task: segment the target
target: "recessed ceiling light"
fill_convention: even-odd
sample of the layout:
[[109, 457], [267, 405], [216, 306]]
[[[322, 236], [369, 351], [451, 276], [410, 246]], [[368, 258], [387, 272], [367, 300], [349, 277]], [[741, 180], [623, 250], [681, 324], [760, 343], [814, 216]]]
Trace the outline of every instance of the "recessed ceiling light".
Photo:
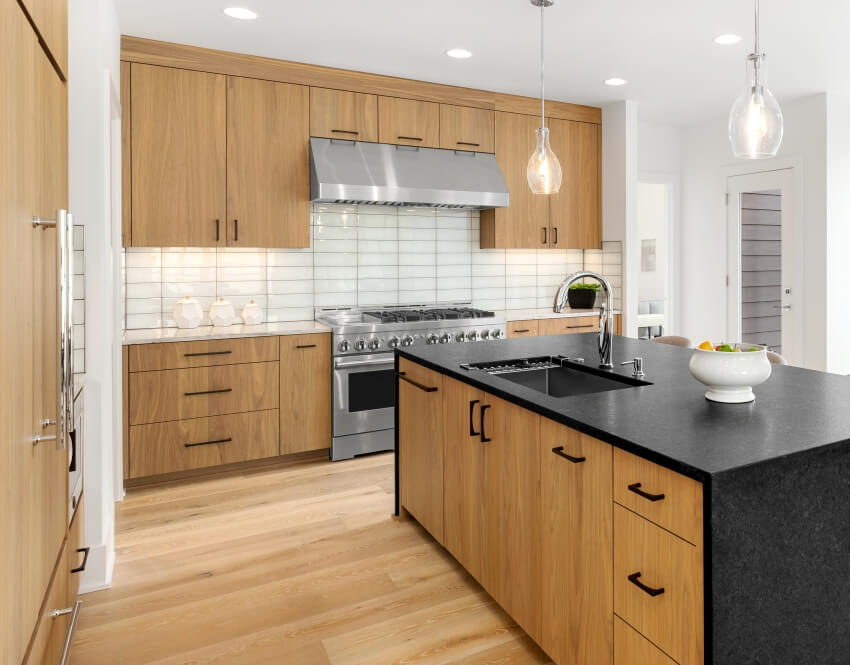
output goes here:
[[605, 79], [604, 83], [609, 86], [620, 86], [625, 85], [627, 81], [622, 78], [610, 78], [606, 80]]
[[714, 40], [715, 43], [721, 45], [731, 45], [739, 43], [741, 41], [741, 37], [738, 34], [724, 34], [717, 36]]
[[252, 20], [257, 18], [257, 14], [250, 9], [238, 7], [231, 7], [223, 9], [223, 13], [232, 18], [247, 20]]
[[451, 58], [462, 59], [470, 58], [473, 54], [471, 52], [465, 49], [459, 48], [454, 48], [446, 51], [445, 54]]

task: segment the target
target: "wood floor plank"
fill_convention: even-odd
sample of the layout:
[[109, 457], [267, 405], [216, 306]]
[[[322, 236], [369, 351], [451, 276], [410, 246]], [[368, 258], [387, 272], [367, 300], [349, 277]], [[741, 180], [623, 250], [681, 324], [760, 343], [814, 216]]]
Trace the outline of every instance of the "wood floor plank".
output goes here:
[[335, 665], [541, 665], [549, 660], [460, 566], [414, 520], [392, 520], [393, 457], [388, 453], [336, 464], [310, 456], [282, 465], [132, 489], [117, 512], [116, 562], [112, 589], [86, 595], [70, 663], [79, 665]]

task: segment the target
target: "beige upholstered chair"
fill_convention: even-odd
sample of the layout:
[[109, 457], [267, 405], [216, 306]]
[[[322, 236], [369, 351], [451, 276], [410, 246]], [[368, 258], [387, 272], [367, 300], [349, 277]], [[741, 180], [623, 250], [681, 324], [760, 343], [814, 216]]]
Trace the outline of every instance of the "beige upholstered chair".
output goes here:
[[692, 346], [691, 340], [685, 337], [679, 336], [658, 336], [660, 337], [651, 338], [651, 341], [660, 343], [670, 345], [688, 348]]
[[786, 365], [788, 364], [785, 358], [781, 355], [775, 352], [771, 351], [767, 351], [767, 357], [769, 361], [773, 364], [782, 365]]

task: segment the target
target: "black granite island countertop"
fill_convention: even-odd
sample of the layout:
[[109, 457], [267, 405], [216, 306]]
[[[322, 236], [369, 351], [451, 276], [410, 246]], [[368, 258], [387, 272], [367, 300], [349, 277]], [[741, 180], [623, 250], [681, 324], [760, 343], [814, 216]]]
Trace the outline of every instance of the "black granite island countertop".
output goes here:
[[641, 355], [648, 385], [564, 398], [553, 397], [483, 371], [462, 369], [461, 364], [561, 355], [584, 358], [589, 368], [598, 366], [597, 334], [592, 333], [398, 349], [397, 354], [702, 482], [704, 489], [706, 664], [719, 665], [850, 665], [850, 377], [775, 365], [769, 381], [755, 388], [756, 400], [749, 404], [717, 404], [704, 399], [705, 387], [690, 376], [688, 365], [692, 350], [615, 336], [613, 348], [614, 374], [631, 377], [632, 367], [618, 365]]

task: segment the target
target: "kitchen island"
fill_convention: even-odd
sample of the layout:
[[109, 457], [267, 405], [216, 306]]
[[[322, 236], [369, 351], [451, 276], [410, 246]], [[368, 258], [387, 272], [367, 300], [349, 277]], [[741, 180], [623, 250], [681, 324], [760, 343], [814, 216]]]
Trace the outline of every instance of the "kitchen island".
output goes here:
[[[847, 665], [850, 654], [850, 378], [788, 367], [775, 367], [771, 380], [756, 389], [756, 402], [744, 405], [711, 404], [688, 370], [689, 350], [620, 337], [614, 338], [614, 375], [626, 382], [611, 390], [559, 398], [474, 366], [519, 359], [584, 358], [591, 373], [599, 362], [594, 333], [398, 350], [397, 509], [413, 516], [470, 572], [556, 663], [674, 664]], [[618, 365], [643, 356], [646, 385], [635, 385], [630, 367]]]

